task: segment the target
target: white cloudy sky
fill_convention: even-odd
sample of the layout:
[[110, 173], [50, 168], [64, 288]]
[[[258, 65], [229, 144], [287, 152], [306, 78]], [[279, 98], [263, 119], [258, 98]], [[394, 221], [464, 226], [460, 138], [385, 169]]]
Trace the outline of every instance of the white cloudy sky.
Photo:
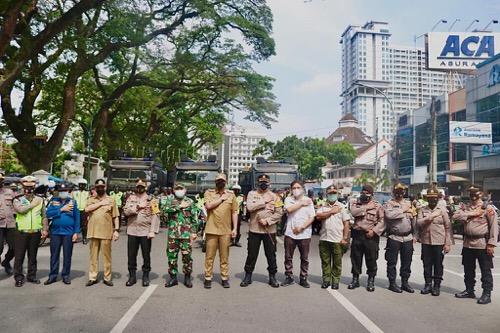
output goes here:
[[[276, 79], [274, 91], [281, 106], [279, 120], [270, 132], [260, 128], [272, 141], [289, 135], [325, 137], [336, 128], [340, 116], [341, 54], [340, 36], [349, 24], [361, 25], [370, 20], [387, 21], [392, 35], [392, 42], [399, 45], [413, 45], [413, 36], [429, 31], [440, 18], [448, 19], [448, 24], [439, 26], [435, 31], [448, 31], [450, 25], [456, 18], [461, 20], [454, 25], [453, 31], [463, 30], [475, 19], [481, 20], [471, 28], [482, 28], [492, 19], [500, 19], [500, 0], [307, 0], [267, 0], [274, 14], [274, 36], [277, 46], [277, 55], [266, 62], [256, 66], [259, 72], [272, 76]], [[258, 125], [239, 120], [237, 115], [236, 121], [251, 128]], [[496, 31], [500, 31], [500, 24], [489, 26]], [[422, 38], [418, 45], [423, 46]]]

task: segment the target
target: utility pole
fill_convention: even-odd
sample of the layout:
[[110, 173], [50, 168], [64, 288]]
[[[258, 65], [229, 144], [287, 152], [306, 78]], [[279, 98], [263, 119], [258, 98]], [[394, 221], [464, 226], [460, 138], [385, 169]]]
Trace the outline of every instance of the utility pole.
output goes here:
[[378, 183], [379, 166], [378, 159], [378, 145], [379, 141], [378, 128], [378, 117], [376, 117], [375, 120], [375, 154], [374, 169], [374, 173], [375, 179]]
[[430, 108], [431, 122], [431, 134], [430, 157], [429, 180], [430, 186], [437, 181], [437, 114], [435, 106], [436, 102], [434, 97], [432, 97], [431, 102]]

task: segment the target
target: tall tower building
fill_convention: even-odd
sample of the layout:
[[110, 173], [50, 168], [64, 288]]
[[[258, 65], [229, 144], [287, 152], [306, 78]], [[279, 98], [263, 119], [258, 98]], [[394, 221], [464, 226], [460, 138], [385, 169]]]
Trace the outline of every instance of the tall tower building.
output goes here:
[[423, 49], [413, 47], [392, 45], [390, 41], [391, 35], [387, 22], [370, 21], [362, 26], [349, 25], [341, 36], [342, 52], [342, 115], [353, 114], [358, 121], [362, 131], [367, 135], [376, 138], [378, 128], [378, 137], [393, 140], [396, 128], [397, 115], [405, 111], [419, 108], [434, 96], [451, 92], [463, 86], [463, 76], [451, 76], [443, 72], [426, 70], [426, 55]]

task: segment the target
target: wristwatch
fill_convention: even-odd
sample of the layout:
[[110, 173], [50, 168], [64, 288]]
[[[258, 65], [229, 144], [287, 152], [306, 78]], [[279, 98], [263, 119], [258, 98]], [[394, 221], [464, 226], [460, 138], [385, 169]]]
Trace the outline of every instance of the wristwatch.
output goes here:
[[120, 232], [120, 229], [114, 229], [115, 232]]

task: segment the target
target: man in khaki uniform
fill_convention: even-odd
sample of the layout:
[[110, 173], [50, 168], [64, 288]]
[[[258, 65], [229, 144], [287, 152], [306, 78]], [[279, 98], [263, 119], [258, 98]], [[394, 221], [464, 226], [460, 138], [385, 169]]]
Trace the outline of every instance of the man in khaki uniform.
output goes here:
[[4, 178], [4, 172], [0, 170], [0, 258], [4, 249], [3, 245], [5, 241], [9, 247], [2, 262], [1, 260], [1, 266], [3, 266], [7, 275], [12, 275], [13, 273], [11, 262], [14, 257], [14, 243], [16, 228], [16, 223], [14, 217], [13, 202], [14, 192], [3, 184]]
[[377, 201], [373, 199], [373, 187], [367, 184], [362, 187], [361, 195], [358, 200], [351, 203], [350, 208], [351, 214], [354, 218], [354, 224], [352, 228], [352, 237], [351, 254], [352, 272], [353, 276], [352, 281], [348, 286], [348, 289], [354, 289], [359, 287], [359, 276], [362, 271], [362, 263], [364, 255], [367, 269], [368, 279], [366, 290], [372, 293], [375, 289], [374, 281], [377, 271], [377, 261], [379, 253], [379, 239], [385, 228], [384, 223], [384, 214], [382, 206]]
[[269, 189], [270, 183], [270, 176], [263, 174], [258, 177], [258, 190], [249, 192], [247, 199], [247, 208], [250, 213], [248, 243], [248, 253], [245, 265], [245, 277], [239, 286], [246, 287], [252, 283], [252, 274], [257, 260], [261, 242], [263, 243], [264, 249], [268, 264], [269, 280], [269, 285], [275, 288], [280, 287], [276, 279], [275, 275], [277, 271], [276, 254], [276, 224], [281, 221], [283, 210], [283, 204], [280, 198]]
[[89, 280], [85, 286], [91, 286], [97, 283], [99, 255], [102, 253], [104, 261], [104, 283], [108, 286], [113, 286], [112, 277], [111, 250], [111, 240], [117, 241], [119, 237], [119, 213], [118, 208], [114, 199], [106, 195], [106, 185], [104, 179], [97, 179], [95, 185], [97, 196], [89, 198], [85, 211], [89, 215], [88, 226], [88, 232], [87, 237], [90, 241], [90, 253]]
[[[404, 198], [406, 187], [403, 183], [398, 183], [393, 186], [393, 198], [383, 205], [385, 228], [387, 235], [387, 240], [385, 258], [387, 262], [387, 274], [389, 282], [389, 290], [398, 293], [405, 291], [410, 293], [414, 293], [414, 289], [410, 286], [408, 281], [411, 273], [411, 265], [414, 248], [413, 249], [414, 236], [416, 229], [413, 215], [411, 202]], [[396, 282], [397, 271], [396, 267], [398, 259], [398, 255], [401, 259], [400, 274], [402, 281], [401, 287], [398, 286]]]
[[[421, 290], [421, 294], [427, 294], [432, 293], [433, 296], [440, 296], [440, 287], [443, 275], [443, 263], [444, 255], [450, 251], [450, 247], [452, 243], [452, 226], [447, 211], [438, 205], [438, 191], [431, 187], [427, 192], [428, 205], [421, 208], [418, 213], [417, 224], [419, 239], [422, 245], [421, 256], [423, 262], [424, 270], [425, 288]], [[431, 284], [434, 279], [434, 285]]]
[[221, 173], [217, 175], [215, 181], [216, 189], [207, 190], [204, 196], [205, 200], [205, 206], [208, 215], [205, 229], [206, 239], [205, 276], [204, 286], [207, 290], [211, 288], [211, 282], [213, 274], [213, 265], [217, 250], [219, 251], [220, 265], [222, 284], [223, 288], [229, 288], [229, 249], [231, 242], [231, 238], [236, 237], [239, 205], [236, 197], [233, 192], [225, 189], [226, 183], [226, 175]]
[[487, 304], [491, 302], [491, 292], [493, 288], [493, 279], [491, 271], [493, 267], [493, 260], [494, 252], [497, 242], [498, 232], [497, 215], [494, 208], [486, 202], [482, 201], [482, 191], [476, 186], [471, 186], [469, 189], [471, 203], [459, 209], [452, 217], [464, 224], [464, 237], [462, 255], [462, 261], [464, 268], [464, 281], [466, 286], [466, 290], [460, 293], [454, 294], [458, 298], [475, 298], [474, 288], [475, 282], [475, 275], [476, 260], [479, 262], [483, 292], [477, 304]]
[[143, 258], [142, 274], [142, 284], [145, 288], [150, 285], [149, 273], [151, 270], [151, 248], [152, 240], [159, 231], [159, 205], [158, 200], [150, 197], [146, 192], [146, 183], [140, 179], [136, 183], [136, 192], [128, 197], [124, 209], [124, 214], [127, 218], [128, 252], [128, 264], [129, 278], [125, 286], [133, 286], [137, 281], [136, 275], [137, 265], [137, 257], [140, 246]]

